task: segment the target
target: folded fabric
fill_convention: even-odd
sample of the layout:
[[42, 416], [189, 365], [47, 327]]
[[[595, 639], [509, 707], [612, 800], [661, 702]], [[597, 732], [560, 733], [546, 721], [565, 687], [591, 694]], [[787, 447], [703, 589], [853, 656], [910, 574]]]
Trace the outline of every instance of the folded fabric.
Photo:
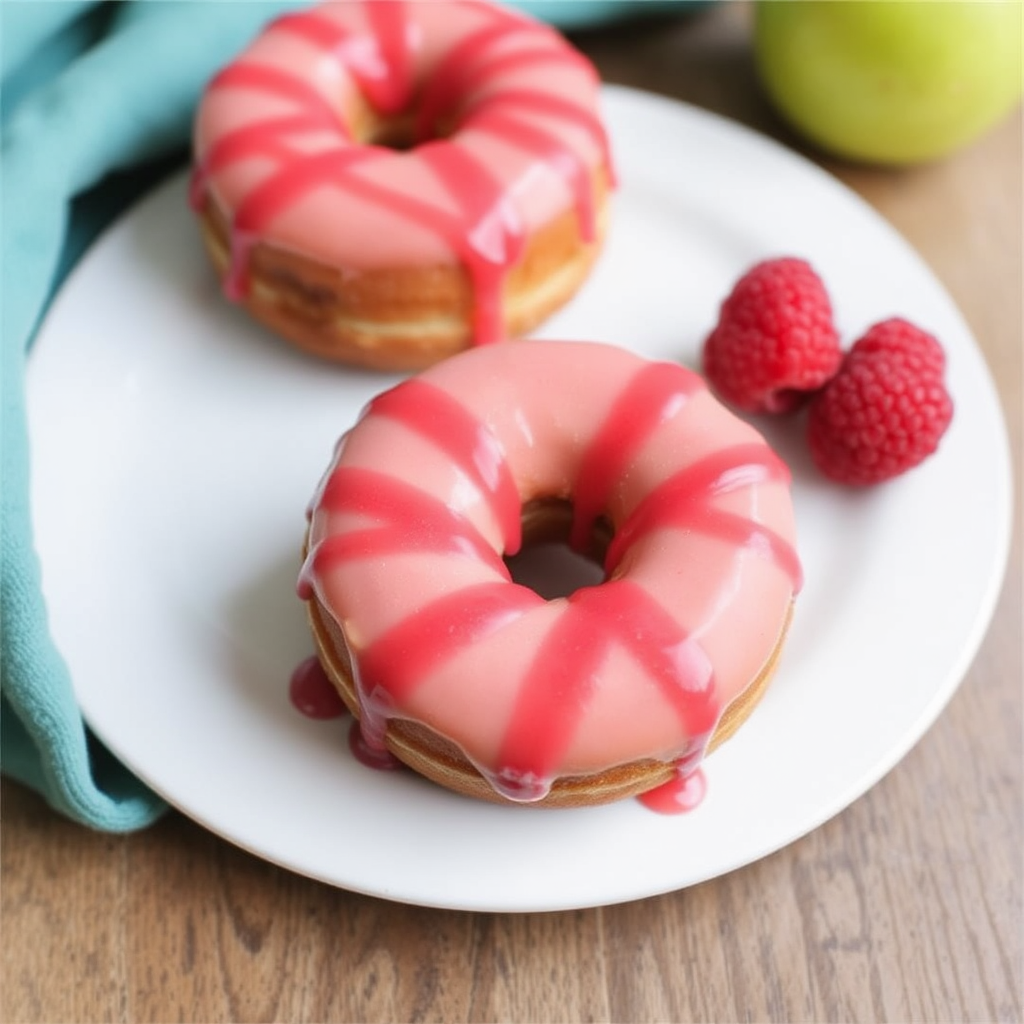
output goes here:
[[160, 815], [166, 805], [96, 743], [83, 725], [68, 669], [50, 637], [38, 563], [33, 547], [29, 501], [29, 455], [25, 416], [24, 369], [28, 347], [47, 302], [67, 270], [98, 230], [162, 172], [174, 154], [183, 156], [195, 102], [204, 83], [283, 3], [77, 3], [6, 2], [0, 5], [3, 48], [2, 203], [2, 344], [0, 348], [0, 410], [2, 414], [2, 514], [0, 604], [3, 626], [0, 648], [0, 760], [3, 772], [40, 791], [52, 806], [75, 820], [102, 830], [127, 831], [147, 825]]
[[[41, 792], [52, 806], [74, 820], [101, 830], [126, 832], [152, 823], [167, 807], [92, 737], [81, 718], [68, 668], [51, 638], [32, 532], [24, 380], [26, 357], [42, 314], [64, 276], [97, 233], [143, 191], [185, 158], [193, 109], [206, 80], [271, 17], [297, 2], [230, 0], [200, 2], [65, 0], [61, 3], [3, 0], [0, 4], [2, 167], [0, 391], [0, 526], [0, 729], [0, 770]], [[689, 6], [682, 0], [520, 0], [517, 5], [566, 28], [597, 24], [626, 15], [647, 14]]]

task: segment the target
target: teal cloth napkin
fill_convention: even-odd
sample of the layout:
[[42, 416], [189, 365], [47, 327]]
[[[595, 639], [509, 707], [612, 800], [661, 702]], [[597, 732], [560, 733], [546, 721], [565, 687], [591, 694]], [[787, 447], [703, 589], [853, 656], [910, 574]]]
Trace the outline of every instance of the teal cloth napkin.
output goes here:
[[[186, 158], [192, 112], [205, 81], [252, 37], [262, 23], [292, 3], [270, 0], [122, 0], [118, 3], [95, 0], [0, 0], [0, 102], [2, 203], [0, 207], [0, 528], [0, 770], [40, 792], [54, 808], [76, 821], [101, 830], [125, 832], [149, 825], [167, 806], [96, 741], [82, 721], [68, 668], [51, 638], [32, 535], [24, 383], [25, 360], [43, 312], [69, 269], [100, 230], [133, 200]], [[660, 13], [692, 5], [678, 0], [520, 0], [517, 5], [566, 29], [595, 25], [628, 15]]]
[[25, 416], [24, 370], [27, 351], [46, 304], [77, 257], [106, 223], [185, 155], [192, 112], [203, 83], [284, 4], [245, 2], [176, 3], [142, 0], [117, 3], [0, 1], [0, 41], [2, 45], [0, 259], [2, 330], [0, 337], [0, 524], [0, 629], [0, 768], [43, 794], [52, 806], [74, 820], [101, 830], [124, 832], [148, 825], [166, 806], [94, 740], [82, 723], [67, 666], [50, 637], [37, 557], [33, 546], [29, 501], [29, 456]]

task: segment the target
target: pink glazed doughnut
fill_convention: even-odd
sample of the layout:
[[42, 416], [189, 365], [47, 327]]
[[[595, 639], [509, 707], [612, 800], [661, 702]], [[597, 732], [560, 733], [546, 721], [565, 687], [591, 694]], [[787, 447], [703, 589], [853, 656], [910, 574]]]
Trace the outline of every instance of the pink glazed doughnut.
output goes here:
[[464, 348], [523, 334], [569, 300], [587, 276], [603, 241], [612, 176], [606, 135], [598, 110], [599, 81], [592, 65], [554, 30], [519, 13], [476, 0], [353, 2], [325, 4], [280, 17], [209, 83], [196, 112], [191, 200], [226, 294], [274, 331], [318, 356], [388, 370], [421, 368]]
[[[398, 759], [441, 785], [482, 799], [563, 806], [601, 803], [667, 786], [695, 771], [707, 751], [730, 736], [749, 715], [774, 671], [801, 580], [787, 468], [756, 431], [720, 405], [697, 375], [676, 364], [651, 362], [617, 347], [595, 343], [523, 341], [464, 352], [376, 397], [341, 441], [310, 507], [305, 562], [298, 580], [323, 668], [360, 724], [364, 752]], [[512, 579], [504, 557], [539, 539], [560, 538], [604, 565], [604, 582], [549, 601]]]

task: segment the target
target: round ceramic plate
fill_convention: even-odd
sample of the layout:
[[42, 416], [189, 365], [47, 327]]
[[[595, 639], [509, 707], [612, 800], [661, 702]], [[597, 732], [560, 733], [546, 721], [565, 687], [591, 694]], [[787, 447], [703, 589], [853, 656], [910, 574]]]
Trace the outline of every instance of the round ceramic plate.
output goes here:
[[51, 308], [29, 362], [35, 525], [54, 635], [71, 668], [85, 717], [114, 752], [172, 804], [227, 839], [271, 861], [337, 886], [417, 904], [487, 910], [555, 910], [624, 901], [690, 885], [758, 859], [813, 829], [862, 794], [902, 757], [934, 720], [964, 675], [989, 622], [1007, 556], [1010, 500], [1008, 447], [995, 393], [976, 345], [952, 302], [912, 250], [860, 200], [804, 160], [729, 121], [650, 95], [610, 87], [604, 98], [621, 181], [609, 246], [588, 285], [541, 336], [611, 341], [651, 356], [697, 365], [700, 345], [735, 277], [759, 258], [793, 253], [810, 259], [827, 282], [845, 338], [894, 313], [911, 318], [943, 338], [957, 416], [937, 456], [885, 487], [857, 493], [826, 483], [810, 468], [796, 420], [762, 426], [792, 467], [806, 583], [776, 681], [751, 721], [707, 763], [708, 796], [692, 814], [663, 817], [632, 801], [602, 808], [560, 811], [487, 805], [455, 796], [406, 773], [365, 769], [348, 752], [345, 721], [311, 722], [291, 708], [288, 675], [313, 650], [294, 589], [306, 505], [336, 441], [368, 399], [396, 379], [317, 363], [270, 336], [221, 299], [186, 207], [186, 179], [172, 179], [125, 216], [89, 252]]

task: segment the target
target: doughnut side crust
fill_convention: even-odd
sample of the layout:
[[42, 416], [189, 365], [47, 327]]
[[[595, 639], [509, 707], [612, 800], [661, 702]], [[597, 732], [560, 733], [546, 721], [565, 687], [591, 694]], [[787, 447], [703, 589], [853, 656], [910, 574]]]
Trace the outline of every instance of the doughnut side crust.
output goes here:
[[[267, 241], [259, 241], [250, 253], [248, 289], [239, 301], [256, 320], [310, 354], [332, 361], [390, 372], [422, 369], [472, 345], [474, 290], [467, 269], [455, 261], [426, 266], [360, 269], [329, 266]], [[570, 300], [587, 279], [603, 247], [610, 214], [610, 189], [605, 172], [595, 173], [594, 192], [598, 202], [597, 237], [589, 242], [581, 237], [578, 219], [570, 209], [531, 234], [522, 259], [508, 272], [501, 290], [504, 335], [513, 339], [529, 333]], [[227, 216], [208, 193], [199, 212], [204, 248], [223, 282], [230, 273], [230, 230]]]

